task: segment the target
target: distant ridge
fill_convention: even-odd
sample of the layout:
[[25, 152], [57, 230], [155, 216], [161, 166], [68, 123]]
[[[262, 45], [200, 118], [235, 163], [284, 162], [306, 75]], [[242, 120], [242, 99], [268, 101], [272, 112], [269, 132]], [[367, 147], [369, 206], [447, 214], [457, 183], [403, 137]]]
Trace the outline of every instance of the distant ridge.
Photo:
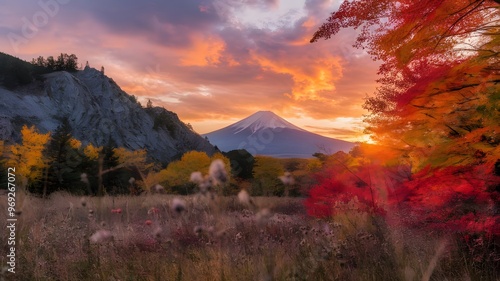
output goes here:
[[349, 142], [323, 136], [305, 130], [287, 121], [274, 113], [270, 111], [259, 111], [233, 124], [226, 127], [203, 135], [214, 145], [223, 151], [228, 151], [236, 149], [245, 149], [254, 155], [263, 155], [281, 158], [311, 158], [313, 154], [317, 152], [328, 153], [334, 153], [338, 151], [349, 151], [356, 144]]

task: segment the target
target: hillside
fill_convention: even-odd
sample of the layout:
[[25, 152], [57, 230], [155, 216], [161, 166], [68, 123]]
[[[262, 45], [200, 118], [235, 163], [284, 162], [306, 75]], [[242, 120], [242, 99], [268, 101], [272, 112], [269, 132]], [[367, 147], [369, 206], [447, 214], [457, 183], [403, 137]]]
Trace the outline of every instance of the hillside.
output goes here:
[[[191, 150], [198, 150], [213, 154], [214, 148], [208, 142], [182, 122], [175, 113], [159, 107], [149, 108], [144, 108], [136, 101], [134, 97], [126, 93], [112, 80], [96, 69], [87, 67], [83, 70], [74, 72], [59, 71], [46, 74], [32, 74], [31, 81], [18, 84], [12, 87], [0, 86], [0, 139], [10, 142], [20, 142], [20, 131], [23, 124], [34, 125], [42, 132], [53, 131], [60, 125], [62, 120], [67, 119], [72, 129], [73, 136], [85, 143], [90, 143], [100, 146], [113, 142], [117, 145], [130, 149], [147, 149], [149, 156], [153, 159], [165, 163], [177, 158], [185, 152]], [[10, 63], [30, 69], [29, 63], [10, 58]], [[0, 81], [7, 81], [11, 77], [1, 73]]]

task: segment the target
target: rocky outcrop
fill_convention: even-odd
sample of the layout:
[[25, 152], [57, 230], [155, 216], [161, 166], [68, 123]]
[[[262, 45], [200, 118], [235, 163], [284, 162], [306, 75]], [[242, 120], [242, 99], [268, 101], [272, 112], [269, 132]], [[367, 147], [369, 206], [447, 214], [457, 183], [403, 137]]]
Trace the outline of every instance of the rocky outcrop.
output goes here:
[[164, 163], [169, 162], [185, 152], [191, 150], [205, 151], [210, 154], [214, 152], [213, 146], [181, 121], [175, 113], [159, 107], [151, 108], [143, 108], [134, 98], [123, 91], [114, 81], [95, 69], [88, 67], [81, 71], [70, 73], [62, 71], [44, 75], [41, 79], [30, 84], [14, 90], [0, 89], [0, 138], [12, 142], [20, 142], [20, 130], [23, 124], [34, 125], [42, 132], [54, 131], [60, 125], [62, 120], [67, 119], [72, 129], [73, 136], [85, 144], [89, 142], [98, 146], [106, 145], [111, 140], [118, 146], [130, 149], [147, 149], [149, 157]]

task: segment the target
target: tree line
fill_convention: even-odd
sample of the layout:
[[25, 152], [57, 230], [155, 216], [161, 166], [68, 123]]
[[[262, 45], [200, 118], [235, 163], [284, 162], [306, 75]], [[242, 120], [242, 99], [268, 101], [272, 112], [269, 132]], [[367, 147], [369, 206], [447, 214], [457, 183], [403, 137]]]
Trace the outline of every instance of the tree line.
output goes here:
[[49, 56], [45, 58], [41, 56], [32, 59], [31, 64], [49, 69], [55, 71], [68, 71], [73, 72], [78, 70], [78, 57], [74, 54], [61, 53], [57, 58], [52, 57], [54, 56]]
[[[261, 156], [253, 156], [245, 150], [234, 150], [226, 153], [218, 152], [210, 156], [204, 152], [190, 151], [184, 153], [180, 159], [171, 162], [165, 167], [148, 159], [146, 150], [142, 149], [133, 151], [118, 146], [111, 140], [105, 145], [99, 147], [89, 143], [85, 145], [71, 134], [72, 128], [65, 118], [54, 132], [41, 133], [34, 127], [23, 126], [21, 131], [22, 143], [8, 145], [0, 141], [0, 167], [16, 167], [16, 172], [21, 182], [17, 183], [30, 193], [45, 196], [58, 191], [64, 191], [79, 195], [134, 194], [153, 191], [158, 184], [165, 192], [173, 194], [191, 194], [197, 192], [197, 185], [190, 181], [191, 173], [196, 172], [207, 175], [210, 164], [217, 159], [222, 160], [230, 177], [226, 184], [220, 187], [220, 194], [235, 195], [244, 187], [254, 196], [281, 196], [286, 195], [299, 196], [305, 194], [307, 187], [311, 185], [311, 174], [317, 170], [317, 159], [279, 159]], [[287, 172], [298, 180], [296, 185], [288, 185], [279, 179]], [[4, 175], [0, 175], [0, 183], [5, 181]]]
[[36, 80], [43, 80], [42, 75], [56, 71], [68, 71], [72, 72], [78, 70], [78, 57], [74, 54], [61, 53], [56, 59], [52, 56], [45, 58], [41, 56], [37, 58], [32, 59], [31, 63], [1, 52], [0, 53], [0, 86], [10, 90], [20, 86], [26, 85]]

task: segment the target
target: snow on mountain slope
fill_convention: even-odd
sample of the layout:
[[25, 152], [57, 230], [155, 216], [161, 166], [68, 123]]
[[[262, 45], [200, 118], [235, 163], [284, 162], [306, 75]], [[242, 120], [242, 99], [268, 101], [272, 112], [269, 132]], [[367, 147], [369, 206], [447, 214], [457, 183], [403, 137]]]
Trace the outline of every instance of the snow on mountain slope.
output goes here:
[[301, 128], [296, 126], [273, 113], [268, 111], [260, 111], [244, 119], [226, 127], [204, 135], [212, 144], [217, 146], [221, 151], [228, 151], [236, 149], [245, 149], [253, 155], [264, 155], [282, 158], [311, 158], [315, 152], [330, 153], [334, 153], [338, 151], [348, 151], [356, 144], [349, 142], [330, 138], [309, 132]]
[[271, 129], [282, 128], [286, 128], [298, 130], [303, 130], [282, 118], [270, 111], [259, 111], [240, 121], [229, 126], [231, 128], [235, 130], [235, 134], [249, 128], [253, 133], [261, 129], [269, 128]]

